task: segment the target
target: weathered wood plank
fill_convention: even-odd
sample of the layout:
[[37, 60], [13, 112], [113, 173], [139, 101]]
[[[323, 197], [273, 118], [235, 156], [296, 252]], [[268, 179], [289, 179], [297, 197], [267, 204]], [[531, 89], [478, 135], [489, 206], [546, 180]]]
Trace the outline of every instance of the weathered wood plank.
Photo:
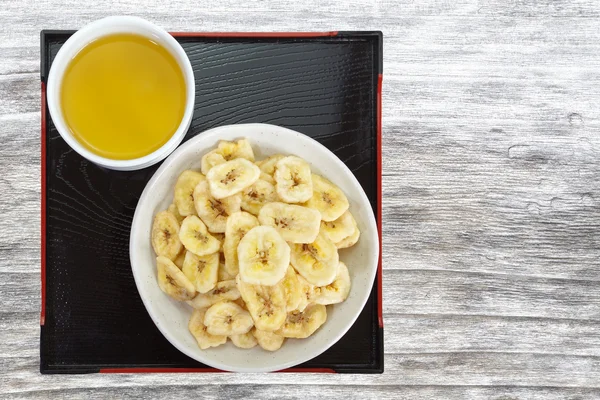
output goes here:
[[[546, 388], [489, 386], [491, 387], [455, 386], [407, 386], [385, 385], [370, 387], [362, 385], [346, 385], [342, 387], [325, 384], [312, 385], [309, 387], [301, 385], [261, 385], [255, 384], [240, 386], [227, 384], [218, 386], [199, 384], [195, 381], [189, 385], [152, 387], [151, 392], [154, 398], [187, 398], [192, 392], [194, 397], [208, 400], [219, 399], [296, 399], [318, 394], [318, 398], [335, 400], [348, 397], [349, 392], [352, 397], [369, 400], [428, 400], [441, 398], [451, 400], [480, 398], [500, 400], [526, 399], [535, 400], [590, 399], [600, 397], [600, 389]], [[120, 387], [118, 388], [63, 389], [49, 390], [40, 389], [24, 392], [20, 392], [18, 398], [29, 399], [45, 399], [66, 396], [73, 399], [99, 399], [114, 398], [147, 399], [150, 391], [143, 387]]]
[[474, 315], [434, 315], [384, 314], [386, 333], [385, 342], [388, 353], [432, 353], [455, 352], [497, 352], [508, 351], [516, 353], [555, 354], [563, 354], [589, 356], [600, 356], [600, 321], [548, 318], [495, 317]]
[[[558, 123], [483, 121], [475, 125], [463, 121], [435, 120], [398, 122], [384, 137], [384, 159], [384, 170], [389, 171], [384, 178], [384, 258], [386, 267], [396, 269], [445, 269], [596, 281], [600, 280], [600, 251], [598, 235], [600, 220], [598, 197], [600, 182], [596, 178], [600, 172], [597, 155], [600, 144], [597, 124], [581, 121], [580, 116], [568, 115], [566, 108], [563, 121]], [[477, 139], [478, 135], [485, 135], [485, 140]]]
[[[456, 353], [427, 353], [387, 354], [385, 367], [394, 372], [377, 375], [360, 375], [360, 385], [421, 385], [446, 386], [459, 385], [565, 387], [600, 388], [600, 357], [517, 353], [460, 352]], [[43, 386], [46, 390], [94, 387], [146, 386], [151, 387], [165, 385], [184, 385], [192, 382], [213, 385], [233, 384], [242, 385], [267, 384], [271, 385], [284, 384], [307, 385], [329, 384], [342, 386], [356, 384], [357, 377], [349, 374], [329, 375], [310, 373], [240, 374], [225, 373], [207, 374], [166, 374], [72, 375], [62, 375], [60, 379], [37, 372], [38, 360], [30, 357], [22, 358], [15, 357], [0, 359], [0, 365], [5, 372], [0, 378], [0, 384], [8, 391], [35, 390]]]
[[384, 275], [384, 297], [383, 308], [385, 312], [415, 313], [419, 314], [440, 313], [479, 315], [590, 319], [600, 319], [600, 289], [597, 282], [523, 277], [507, 275], [436, 270], [385, 270]]

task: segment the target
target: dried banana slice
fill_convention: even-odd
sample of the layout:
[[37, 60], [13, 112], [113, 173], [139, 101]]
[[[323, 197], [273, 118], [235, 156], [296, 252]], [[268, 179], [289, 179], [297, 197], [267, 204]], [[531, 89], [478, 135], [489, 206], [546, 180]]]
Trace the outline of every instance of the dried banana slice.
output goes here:
[[274, 331], [280, 328], [286, 318], [286, 299], [284, 290], [282, 285], [266, 286], [248, 284], [243, 282], [238, 274], [236, 280], [237, 286], [257, 329], [268, 331]]
[[306, 281], [302, 276], [298, 274], [297, 277], [300, 289], [299, 289], [301, 294], [299, 303], [296, 309], [288, 309], [288, 312], [293, 311], [300, 311], [300, 312], [304, 311], [307, 306], [312, 303], [315, 295], [315, 286]]
[[240, 298], [240, 294], [235, 280], [230, 280], [226, 281], [218, 282], [214, 289], [204, 294], [199, 294], [186, 303], [196, 309], [203, 309], [209, 307], [214, 304], [221, 301], [234, 301]]
[[182, 270], [185, 275], [199, 293], [205, 293], [213, 289], [217, 285], [219, 262], [219, 253], [215, 253], [203, 256], [199, 256], [187, 250]]
[[243, 334], [233, 335], [229, 337], [234, 345], [239, 348], [245, 349], [249, 349], [254, 347], [258, 344], [257, 340], [254, 335], [254, 329], [252, 329], [248, 332]]
[[205, 176], [197, 171], [187, 170], [181, 173], [176, 182], [174, 192], [174, 203], [177, 207], [180, 215], [183, 216], [195, 215], [196, 211], [195, 210], [193, 198], [193, 192], [198, 183], [205, 180]]
[[360, 235], [360, 231], [355, 221], [355, 229], [353, 233], [339, 242], [335, 243], [336, 247], [339, 249], [347, 248], [351, 247], [355, 245], [359, 239]]
[[187, 250], [199, 256], [202, 256], [218, 252], [221, 246], [220, 242], [209, 233], [205, 224], [196, 216], [187, 216], [181, 226], [179, 233], [179, 238]]
[[253, 334], [261, 348], [268, 351], [275, 351], [279, 349], [282, 345], [285, 339], [283, 336], [277, 334], [272, 332], [259, 330], [260, 329], [254, 329]]
[[343, 214], [337, 219], [333, 221], [322, 221], [320, 231], [328, 237], [333, 243], [337, 243], [350, 236], [354, 233], [357, 228], [355, 219], [349, 211], [347, 211]]
[[204, 320], [206, 311], [205, 309], [196, 309], [192, 314], [187, 327], [196, 340], [198, 345], [202, 350], [213, 347], [216, 347], [226, 343], [228, 337], [221, 335], [213, 335], [207, 332], [207, 328], [204, 324]]
[[240, 192], [246, 188], [252, 185], [259, 179], [260, 173], [260, 169], [250, 161], [242, 158], [238, 158], [211, 168], [207, 175], [211, 193], [214, 198], [220, 199], [234, 195]]
[[327, 305], [339, 303], [345, 301], [349, 294], [351, 287], [351, 282], [348, 269], [344, 262], [339, 262], [338, 273], [334, 281], [330, 284], [326, 286], [316, 287], [314, 289], [314, 293], [312, 297], [312, 301], [317, 304]]
[[241, 193], [241, 207], [243, 210], [255, 215], [258, 215], [263, 206], [271, 202], [275, 202], [279, 200], [273, 184], [264, 180], [262, 178], [258, 180], [251, 186], [245, 189]]
[[297, 338], [302, 339], [310, 336], [326, 321], [327, 317], [326, 307], [324, 305], [316, 304], [310, 304], [303, 312], [295, 311], [288, 313], [286, 320], [280, 329], [275, 333], [287, 338]]
[[278, 202], [273, 202], [263, 206], [259, 213], [258, 217], [259, 221], [262, 225], [274, 227], [287, 242], [294, 243], [312, 243], [318, 235], [320, 227], [320, 215], [318, 211], [305, 207]]
[[173, 214], [167, 211], [161, 211], [155, 216], [152, 228], [152, 245], [155, 252], [158, 256], [164, 256], [171, 260], [174, 260], [180, 252], [182, 248], [182, 244], [179, 238], [180, 228], [176, 218]]
[[349, 203], [344, 193], [335, 185], [326, 179], [316, 174], [312, 174], [313, 194], [311, 198], [304, 204], [306, 207], [313, 208], [320, 211], [322, 221], [333, 221], [340, 217], [343, 213], [347, 211], [349, 207]]
[[320, 234], [313, 243], [307, 244], [293, 244], [291, 247], [291, 262], [297, 272], [305, 278], [310, 283], [317, 286], [323, 286], [331, 284], [337, 275], [339, 263], [339, 255], [336, 246], [325, 235]]
[[180, 301], [184, 301], [192, 299], [196, 293], [194, 286], [171, 260], [162, 256], [156, 258], [157, 266], [158, 283], [161, 290], [174, 299]]
[[261, 171], [269, 175], [274, 175], [278, 161], [284, 158], [285, 156], [281, 154], [275, 154], [263, 160], [256, 162], [257, 166], [261, 169]]
[[207, 333], [214, 335], [223, 335], [228, 336], [244, 334], [250, 331], [254, 324], [252, 319], [249, 313], [238, 305], [229, 301], [221, 301], [209, 307], [205, 313], [204, 324], [207, 328]]
[[220, 141], [216, 150], [220, 154], [221, 154], [226, 161], [229, 161], [237, 158], [241, 158], [246, 159], [253, 162], [255, 159], [252, 147], [247, 139], [241, 139], [234, 142], [228, 141]]
[[308, 201], [313, 196], [313, 187], [310, 167], [308, 163], [300, 158], [295, 156], [289, 156], [283, 158], [277, 162], [274, 176], [276, 183], [276, 189], [277, 193], [282, 200], [288, 203], [300, 203]]
[[284, 289], [286, 298], [286, 310], [296, 310], [302, 302], [302, 295], [303, 297], [302, 287], [298, 279], [297, 273], [295, 272], [294, 268], [290, 265], [287, 270], [285, 275], [281, 283]]
[[193, 195], [195, 208], [198, 215], [206, 225], [208, 229], [211, 233], [221, 233], [225, 232], [226, 223], [229, 216], [234, 213], [239, 212], [242, 200], [242, 196], [238, 194], [220, 199], [214, 198], [210, 191], [208, 181], [203, 181], [198, 184], [194, 190]]
[[206, 175], [212, 167], [225, 163], [227, 161], [216, 149], [207, 153], [202, 157], [201, 162], [201, 170], [204, 175]]
[[228, 274], [233, 276], [237, 275], [239, 271], [238, 250], [239, 243], [246, 234], [253, 228], [259, 225], [257, 218], [250, 214], [245, 212], [238, 212], [233, 214], [228, 218], [225, 231], [226, 233], [223, 245], [223, 249], [225, 260], [225, 268]]
[[258, 285], [272, 286], [278, 283], [283, 278], [290, 263], [290, 247], [274, 228], [266, 226], [256, 226], [247, 232], [240, 241], [238, 247], [239, 276], [246, 283]]

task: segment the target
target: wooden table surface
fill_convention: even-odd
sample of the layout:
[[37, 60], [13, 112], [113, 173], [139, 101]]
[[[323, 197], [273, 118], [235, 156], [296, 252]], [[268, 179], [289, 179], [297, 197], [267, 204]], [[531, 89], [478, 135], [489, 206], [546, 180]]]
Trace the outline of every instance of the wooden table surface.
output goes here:
[[[145, 1], [1, 0], [0, 5], [0, 331], [0, 397], [51, 398], [189, 397], [204, 398], [322, 398], [424, 399], [439, 398], [527, 399], [600, 398], [600, 3], [595, 0], [499, 0], [295, 1]], [[44, 28], [73, 29], [100, 17], [117, 14], [140, 15], [172, 31], [382, 30], [384, 34], [383, 148], [383, 274], [385, 337], [385, 373], [381, 375], [260, 374], [167, 374], [43, 376], [39, 373], [40, 244], [40, 118], [39, 31]]]

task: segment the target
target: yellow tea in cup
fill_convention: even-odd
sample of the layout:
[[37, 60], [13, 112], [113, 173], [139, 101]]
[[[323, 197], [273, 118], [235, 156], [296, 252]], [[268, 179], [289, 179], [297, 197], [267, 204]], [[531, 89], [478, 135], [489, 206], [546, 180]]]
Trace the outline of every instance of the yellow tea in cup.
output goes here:
[[61, 86], [60, 97], [61, 107], [65, 121], [75, 138], [90, 151], [103, 157], [118, 160], [126, 160], [142, 157], [151, 153], [166, 143], [176, 131], [182, 120], [186, 104], [186, 87], [183, 72], [173, 55], [166, 49], [148, 38], [132, 34], [114, 34], [97, 39], [85, 46], [70, 62], [65, 72]]

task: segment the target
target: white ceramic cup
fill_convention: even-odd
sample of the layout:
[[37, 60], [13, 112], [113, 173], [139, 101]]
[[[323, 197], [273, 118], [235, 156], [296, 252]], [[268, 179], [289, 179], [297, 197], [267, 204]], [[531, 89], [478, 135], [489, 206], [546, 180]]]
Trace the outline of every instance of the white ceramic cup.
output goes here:
[[[191, 123], [193, 113], [195, 94], [195, 82], [191, 64], [185, 52], [179, 43], [165, 30], [141, 18], [128, 16], [116, 16], [97, 20], [85, 26], [70, 37], [61, 48], [54, 59], [50, 71], [47, 84], [47, 104], [52, 120], [58, 131], [67, 144], [83, 157], [94, 163], [107, 168], [117, 170], [136, 170], [150, 166], [166, 158], [182, 141]], [[149, 38], [167, 49], [176, 59], [183, 73], [186, 87], [186, 103], [183, 118], [178, 128], [169, 140], [160, 148], [145, 156], [127, 160], [116, 160], [100, 156], [92, 152], [82, 145], [72, 134], [65, 121], [60, 104], [60, 92], [64, 73], [70, 62], [83, 47], [98, 38], [119, 33], [130, 33], [139, 35]]]

